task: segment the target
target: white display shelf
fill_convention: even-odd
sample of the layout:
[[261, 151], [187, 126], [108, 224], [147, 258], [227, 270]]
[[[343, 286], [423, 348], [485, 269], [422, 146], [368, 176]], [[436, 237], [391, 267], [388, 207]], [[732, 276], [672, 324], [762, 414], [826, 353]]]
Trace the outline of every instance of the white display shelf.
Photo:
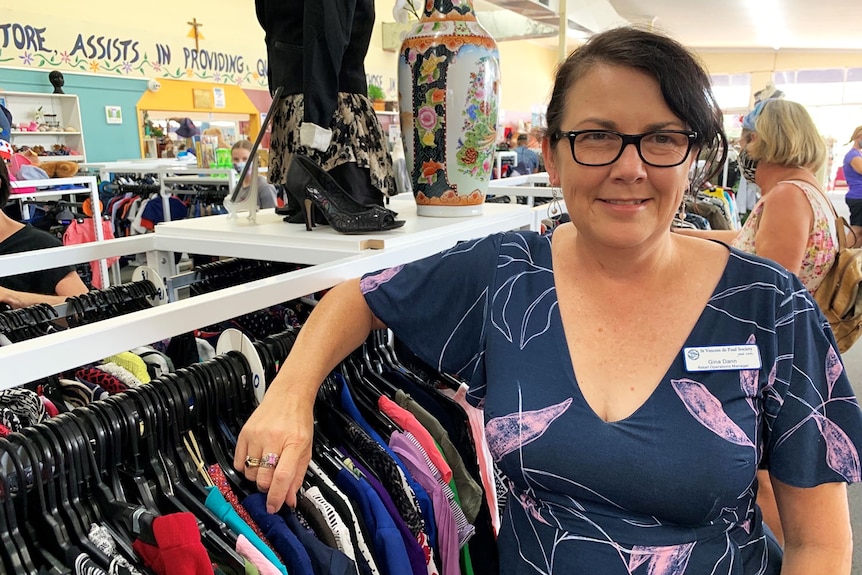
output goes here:
[[42, 162], [67, 161], [82, 162], [86, 158], [82, 155], [57, 155], [53, 156], [39, 156], [39, 160]]
[[[412, 198], [395, 196], [388, 207], [398, 212], [397, 218], [407, 221], [403, 227], [389, 231], [355, 235], [340, 234], [327, 225], [318, 225], [309, 233], [303, 224], [288, 224], [273, 209], [259, 211], [256, 224], [244, 218], [231, 219], [225, 215], [213, 216], [158, 224], [155, 229], [158, 236], [218, 245], [228, 251], [219, 255], [253, 257], [247, 250], [247, 246], [276, 245], [286, 250], [301, 250], [311, 247], [322, 254], [333, 251], [348, 254], [370, 249], [384, 249], [422, 242], [433, 242], [435, 238], [448, 233], [464, 234], [468, 237], [479, 237], [500, 229], [513, 229], [531, 225], [527, 206], [483, 204], [483, 215], [453, 218], [417, 217], [415, 203]], [[318, 261], [297, 261], [296, 263], [321, 263]]]
[[[73, 190], [66, 189], [62, 190], [55, 190], [48, 192], [40, 192], [24, 194], [18, 194], [18, 197], [36, 197], [40, 195], [55, 195], [82, 190], [88, 190], [97, 186], [95, 177], [89, 176], [77, 176], [68, 178], [54, 178], [38, 180], [19, 180], [11, 183], [12, 189], [31, 188], [53, 188], [68, 185], [87, 186], [77, 188]], [[14, 193], [12, 198], [17, 197]]]
[[232, 179], [227, 174], [223, 177], [202, 176], [190, 175], [185, 175], [165, 176], [164, 179], [165, 184], [222, 184], [229, 185]]
[[29, 136], [27, 135], [38, 136], [45, 135], [52, 136], [81, 135], [81, 131], [37, 131], [33, 132], [29, 131], [20, 131], [12, 130], [11, 133], [14, 136]]
[[[16, 253], [0, 256], [0, 277], [9, 276], [68, 265], [72, 265], [119, 256], [124, 256], [156, 250], [155, 236], [151, 234], [138, 236], [119, 238], [89, 243]], [[170, 247], [167, 243], [162, 245]]]
[[[10, 136], [11, 144], [33, 146], [38, 144], [48, 148], [55, 144], [62, 144], [80, 153], [77, 155], [55, 157], [51, 156], [41, 156], [42, 161], [54, 161], [61, 159], [79, 162], [85, 161], [86, 154], [78, 95], [71, 94], [57, 94], [49, 93], [0, 91], [0, 98], [4, 98], [6, 107], [12, 113], [14, 125]], [[21, 124], [28, 124], [36, 119], [39, 114], [43, 114], [47, 121], [51, 116], [56, 123], [51, 131], [26, 131], [15, 129]], [[65, 127], [70, 127], [74, 131], [66, 131]]]
[[[74, 248], [75, 258], [88, 257], [94, 253], [85, 250], [98, 249], [101, 255], [119, 250], [152, 248], [147, 260], [173, 260], [164, 252], [177, 251], [301, 263], [295, 256], [302, 254], [307, 260], [329, 261], [295, 271], [202, 295], [0, 348], [0, 389], [16, 386], [58, 373], [133, 348], [329, 288], [343, 281], [374, 270], [406, 263], [434, 254], [459, 242], [497, 232], [530, 227], [536, 218], [526, 206], [485, 204], [485, 215], [468, 218], [421, 218], [416, 216], [411, 200], [393, 200], [392, 205], [407, 220], [406, 231], [391, 237], [375, 234], [367, 236], [367, 240], [382, 240], [381, 249], [364, 249], [360, 239], [343, 236], [345, 242], [327, 242], [333, 247], [321, 247], [319, 240], [328, 235], [322, 226], [310, 234], [301, 226], [278, 222], [260, 223], [222, 222], [221, 226], [204, 226], [204, 238], [180, 235], [195, 228], [186, 224], [227, 219], [218, 216], [157, 225], [155, 235], [102, 242], [102, 246], [70, 248], [63, 256], [70, 257]], [[0, 270], [14, 258], [19, 270], [27, 264], [21, 255], [0, 257]], [[61, 255], [42, 256], [49, 249], [30, 253], [31, 260], [46, 263]], [[257, 237], [262, 243], [249, 242], [251, 226], [271, 230]]]

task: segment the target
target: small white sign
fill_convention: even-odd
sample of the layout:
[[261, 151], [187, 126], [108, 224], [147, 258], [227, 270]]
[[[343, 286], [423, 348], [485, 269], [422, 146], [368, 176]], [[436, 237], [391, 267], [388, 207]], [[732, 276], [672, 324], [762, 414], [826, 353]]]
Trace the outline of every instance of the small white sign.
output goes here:
[[683, 350], [685, 361], [686, 370], [691, 372], [742, 370], [749, 370], [760, 369], [762, 365], [760, 354], [757, 345], [751, 344], [699, 347], [688, 347]]
[[214, 108], [220, 108], [222, 109], [226, 107], [226, 98], [224, 88], [220, 87], [213, 87], [214, 103]]
[[105, 106], [106, 114], [106, 120], [108, 124], [122, 124], [122, 108], [119, 106]]

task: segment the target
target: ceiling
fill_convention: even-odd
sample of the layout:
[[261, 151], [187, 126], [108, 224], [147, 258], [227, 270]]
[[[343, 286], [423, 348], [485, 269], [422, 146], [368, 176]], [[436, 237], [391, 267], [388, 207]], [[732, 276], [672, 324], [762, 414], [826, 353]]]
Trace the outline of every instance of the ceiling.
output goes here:
[[[847, 50], [862, 49], [862, 35], [856, 18], [858, 3], [847, 0], [568, 0], [567, 13], [571, 28], [594, 31], [626, 22], [654, 27], [668, 33], [688, 46], [699, 49], [814, 49]], [[549, 46], [557, 43], [555, 17], [561, 0], [475, 0], [475, 6], [482, 22], [500, 30], [499, 40], [545, 36], [540, 42]], [[508, 23], [505, 16], [526, 15], [522, 22], [529, 22], [529, 27], [513, 18], [517, 31], [511, 32], [500, 23]], [[572, 37], [569, 42], [573, 47], [578, 40]]]
[[688, 46], [699, 48], [834, 49], [862, 49], [862, 35], [859, 24], [855, 17], [858, 12], [858, 3], [847, 0], [609, 0], [620, 16], [633, 23], [653, 23]]

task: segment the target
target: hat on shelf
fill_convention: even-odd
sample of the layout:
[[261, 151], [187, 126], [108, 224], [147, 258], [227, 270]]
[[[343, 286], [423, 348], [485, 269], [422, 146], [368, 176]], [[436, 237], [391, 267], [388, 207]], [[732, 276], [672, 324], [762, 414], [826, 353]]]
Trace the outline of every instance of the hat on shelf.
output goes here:
[[187, 118], [183, 118], [183, 119], [179, 121], [180, 125], [175, 132], [179, 137], [184, 138], [190, 138], [199, 135], [200, 133], [199, 129], [195, 126], [191, 119]]

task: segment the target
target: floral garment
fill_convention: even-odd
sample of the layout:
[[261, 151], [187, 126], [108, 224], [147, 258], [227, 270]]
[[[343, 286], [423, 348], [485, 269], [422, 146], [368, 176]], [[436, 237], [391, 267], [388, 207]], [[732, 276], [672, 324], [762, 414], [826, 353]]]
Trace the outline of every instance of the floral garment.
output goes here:
[[275, 184], [284, 184], [291, 158], [295, 152], [309, 157], [327, 172], [346, 163], [356, 163], [358, 167], [369, 170], [371, 185], [385, 195], [390, 196], [397, 194], [392, 161], [385, 134], [368, 98], [363, 95], [339, 92], [338, 103], [331, 124], [323, 127], [332, 130], [332, 140], [328, 149], [324, 152], [300, 144], [300, 130], [304, 108], [304, 98], [302, 94], [283, 96], [274, 113], [270, 146], [269, 181]]
[[[810, 183], [799, 180], [793, 180], [779, 183], [789, 183], [797, 186], [804, 192], [810, 203], [814, 214], [814, 221], [798, 277], [809, 292], [813, 294], [831, 267], [834, 261], [838, 246], [835, 225], [835, 216], [827, 197]], [[745, 252], [757, 254], [755, 239], [763, 209], [762, 198], [755, 206], [736, 239], [732, 242], [732, 246]]]
[[725, 271], [684, 347], [755, 344], [760, 354], [762, 369], [689, 372], [682, 349], [652, 395], [629, 418], [609, 423], [598, 417], [581, 395], [564, 334], [553, 279], [550, 237], [519, 231], [463, 243], [443, 253], [404, 266], [365, 276], [360, 284], [372, 311], [427, 363], [470, 380], [470, 402], [483, 406], [490, 454], [511, 483], [498, 543], [502, 573], [634, 575], [778, 575], [782, 560], [781, 550], [764, 530], [756, 498], [755, 473], [760, 462], [779, 480], [798, 487], [861, 480], [862, 417], [824, 317], [797, 278], [769, 261], [732, 249]]

